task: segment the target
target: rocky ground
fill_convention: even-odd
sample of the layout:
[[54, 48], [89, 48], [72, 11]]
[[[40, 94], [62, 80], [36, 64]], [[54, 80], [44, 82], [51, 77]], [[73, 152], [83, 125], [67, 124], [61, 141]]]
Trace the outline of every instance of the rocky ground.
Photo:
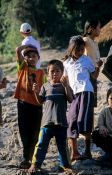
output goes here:
[[[0, 129], [0, 175], [25, 175], [18, 167], [18, 163], [21, 161], [22, 157], [22, 146], [18, 130], [17, 118], [17, 114], [16, 99], [13, 98], [13, 94], [16, 86], [16, 82], [17, 82], [16, 76], [11, 76], [11, 73], [6, 76], [8, 77], [8, 81], [7, 88], [5, 89], [0, 90], [0, 100], [2, 101], [3, 111], [3, 125]], [[74, 162], [72, 164], [73, 169], [77, 171], [77, 175], [84, 175], [88, 174], [93, 175], [112, 175], [112, 171], [111, 167], [102, 165], [98, 165], [96, 159], [100, 156], [104, 154], [102, 150], [94, 145], [92, 143], [91, 148], [93, 159], [91, 160], [86, 160]], [[52, 139], [50, 144], [49, 147], [47, 155], [42, 167], [44, 171], [40, 174], [48, 175], [46, 174], [53, 175], [63, 175], [67, 173], [62, 173], [58, 171], [58, 166], [59, 164], [58, 159], [57, 150], [54, 139]], [[101, 73], [98, 79], [98, 106], [95, 110], [95, 126], [97, 122], [98, 115], [100, 111], [106, 103], [106, 90], [112, 85], [106, 77]], [[78, 139], [79, 150], [80, 154], [84, 152], [84, 140], [82, 136]], [[50, 52], [50, 50], [48, 55], [50, 55], [49, 59], [58, 58], [60, 57], [60, 54], [55, 51]], [[8, 66], [4, 65], [5, 72], [7, 72], [7, 69], [11, 69], [11, 67], [15, 66], [15, 63], [12, 64], [12, 63]], [[43, 56], [45, 59], [45, 52], [43, 52]], [[52, 55], [52, 52], [56, 54], [56, 56]], [[46, 57], [47, 61], [48, 57]], [[75, 175], [75, 171], [73, 174]], [[39, 174], [41, 173], [36, 173]]]

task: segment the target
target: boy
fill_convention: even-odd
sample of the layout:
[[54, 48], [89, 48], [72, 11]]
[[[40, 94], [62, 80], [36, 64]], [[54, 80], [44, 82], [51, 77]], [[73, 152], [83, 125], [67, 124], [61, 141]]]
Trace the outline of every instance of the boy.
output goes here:
[[30, 165], [29, 161], [31, 160], [34, 147], [38, 139], [39, 129], [40, 131], [40, 125], [42, 113], [42, 106], [38, 103], [36, 99], [35, 94], [32, 90], [32, 86], [34, 82], [37, 83], [38, 81], [38, 89], [39, 91], [45, 79], [44, 72], [40, 69], [36, 70], [36, 65], [39, 58], [38, 50], [35, 47], [31, 46], [21, 46], [16, 49], [18, 68], [18, 81], [16, 89], [15, 96], [18, 100], [17, 106], [18, 110], [18, 122], [20, 135], [23, 145], [23, 156], [24, 160], [20, 163], [20, 168], [26, 168]]
[[58, 60], [51, 60], [48, 65], [48, 72], [49, 82], [45, 83], [42, 87], [40, 93], [38, 91], [37, 83], [36, 85], [34, 82], [33, 89], [36, 94], [39, 103], [42, 104], [44, 101], [44, 107], [42, 120], [41, 124], [41, 128], [39, 136], [39, 140], [35, 148], [34, 154], [33, 155], [32, 164], [28, 172], [31, 173], [36, 171], [36, 168], [41, 168], [41, 166], [45, 158], [45, 157], [48, 147], [50, 140], [53, 136], [55, 136], [58, 149], [59, 153], [60, 163], [61, 167], [65, 170], [65, 169], [70, 167], [67, 156], [66, 144], [67, 134], [67, 121], [66, 117], [67, 101], [72, 102], [73, 98], [71, 89], [68, 84], [65, 77], [62, 77], [64, 68], [62, 62]]
[[35, 40], [33, 36], [31, 35], [32, 31], [32, 29], [31, 25], [27, 23], [23, 23], [20, 28], [20, 32], [24, 38], [23, 42], [22, 40], [22, 45], [32, 45], [36, 47], [38, 51], [39, 55], [39, 57], [36, 67], [37, 69], [40, 68], [40, 45], [39, 41]]

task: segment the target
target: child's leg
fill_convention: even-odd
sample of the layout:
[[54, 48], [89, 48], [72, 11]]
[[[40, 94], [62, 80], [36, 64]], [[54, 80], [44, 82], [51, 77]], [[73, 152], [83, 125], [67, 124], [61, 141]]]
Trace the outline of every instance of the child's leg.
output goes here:
[[78, 151], [77, 144], [77, 139], [75, 138], [69, 138], [68, 143], [70, 149], [70, 153], [71, 157], [70, 156], [71, 161], [76, 160], [82, 159], [81, 158], [81, 156]]
[[[35, 106], [25, 102], [19, 101], [18, 102], [18, 120], [19, 130], [21, 138], [23, 145], [23, 155], [24, 161], [20, 163], [24, 164], [24, 162], [27, 162], [32, 159], [33, 154], [35, 146], [38, 140], [39, 130], [40, 132], [40, 127], [42, 112], [42, 108], [40, 107]], [[21, 164], [20, 165], [21, 167]]]
[[2, 124], [2, 109], [1, 100], [0, 103], [0, 124]]
[[29, 147], [29, 136], [30, 132], [29, 127], [29, 111], [30, 109], [27, 103], [20, 101], [19, 100], [17, 105], [18, 109], [18, 121], [19, 131], [21, 139], [23, 146], [23, 159], [24, 159], [20, 164], [20, 168], [22, 163], [22, 167], [24, 164], [24, 162], [28, 162], [29, 160], [29, 150], [30, 152]]
[[89, 158], [92, 158], [91, 152], [90, 147], [91, 149], [91, 133], [87, 133], [89, 134], [85, 134], [85, 154], [84, 155]]
[[51, 128], [44, 127], [43, 129], [42, 127], [40, 131], [38, 143], [36, 144], [32, 160], [32, 164], [28, 171], [29, 173], [34, 172], [35, 172], [37, 168], [40, 168], [45, 158], [47, 151], [50, 140], [52, 136], [52, 133]]
[[32, 160], [32, 157], [34, 152], [35, 146], [38, 141], [38, 137], [39, 135], [41, 122], [42, 114], [42, 107], [40, 106], [33, 106], [31, 110], [30, 109], [30, 113], [29, 115], [33, 117], [30, 117], [30, 122], [29, 120], [30, 125], [29, 128], [30, 132], [29, 145], [29, 152], [30, 150], [29, 155], [29, 159]]
[[78, 128], [77, 123], [77, 119], [79, 114], [80, 98], [80, 94], [76, 94], [75, 96], [74, 94], [74, 99], [71, 105], [67, 116], [68, 126], [67, 131], [68, 143], [69, 149], [70, 147], [71, 161], [78, 159], [76, 160], [78, 160], [80, 156], [79, 152], [78, 151], [77, 144]]
[[112, 137], [110, 136], [102, 137], [104, 136], [100, 135], [99, 130], [94, 130], [92, 134], [92, 140], [94, 144], [95, 142], [96, 146], [100, 147], [106, 152], [111, 152], [112, 154]]
[[91, 92], [83, 92], [81, 96], [80, 108], [79, 112], [78, 121], [78, 125], [79, 133], [85, 136], [85, 158], [88, 157], [86, 158], [91, 158], [91, 153], [90, 149], [91, 141], [91, 134], [93, 126], [93, 112], [94, 106], [93, 108], [94, 104], [94, 94]]
[[61, 166], [66, 168], [70, 167], [70, 166], [67, 154], [67, 129], [65, 127], [57, 126], [55, 129], [55, 136], [58, 149], [59, 153], [60, 163]]

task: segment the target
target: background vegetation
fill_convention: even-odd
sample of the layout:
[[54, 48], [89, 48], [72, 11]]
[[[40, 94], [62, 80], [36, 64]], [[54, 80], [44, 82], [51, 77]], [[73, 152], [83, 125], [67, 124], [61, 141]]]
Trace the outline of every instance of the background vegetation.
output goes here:
[[14, 55], [16, 46], [18, 46], [21, 42], [22, 38], [19, 32], [20, 25], [24, 22], [28, 22], [32, 25], [35, 37], [39, 38], [42, 42], [48, 45], [53, 48], [58, 46], [62, 47], [66, 47], [69, 39], [72, 35], [83, 34], [84, 23], [87, 19], [91, 19], [95, 18], [100, 20], [102, 25], [106, 24], [112, 17], [112, 10], [111, 12], [112, 4], [112, 0], [31, 0], [33, 1], [25, 0], [0, 0], [0, 57], [4, 57], [7, 62], [9, 58], [12, 62]]

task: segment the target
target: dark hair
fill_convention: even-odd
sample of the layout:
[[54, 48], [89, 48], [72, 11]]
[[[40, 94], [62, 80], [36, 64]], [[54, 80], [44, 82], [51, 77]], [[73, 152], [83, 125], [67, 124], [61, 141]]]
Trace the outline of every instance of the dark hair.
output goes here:
[[23, 55], [26, 56], [30, 53], [32, 53], [32, 52], [37, 54], [38, 55], [38, 59], [40, 59], [40, 56], [38, 51], [36, 47], [30, 44], [26, 46], [28, 46], [28, 48], [24, 49]]
[[56, 59], [49, 61], [48, 65], [47, 66], [47, 71], [49, 71], [49, 67], [52, 65], [54, 65], [58, 67], [59, 67], [59, 69], [63, 72], [64, 71], [64, 67], [62, 62], [58, 60], [54, 60]]
[[37, 54], [39, 58], [39, 56], [38, 51], [34, 50], [30, 50], [28, 51], [23, 55], [26, 56], [30, 53], [32, 53], [32, 52]]
[[112, 95], [112, 88], [110, 88], [107, 92], [107, 101], [108, 103], [108, 99], [110, 95], [111, 93]]
[[78, 49], [77, 50], [82, 46], [85, 46], [85, 43], [82, 37], [83, 36], [77, 35], [79, 36], [75, 36], [71, 37], [71, 38], [69, 42], [69, 46], [68, 46], [66, 54], [64, 58], [62, 59], [65, 60], [69, 58], [67, 57], [72, 57], [73, 59], [74, 55], [74, 50]]
[[100, 24], [100, 21], [98, 20], [89, 20], [85, 22], [84, 31], [84, 36], [90, 35], [91, 33], [90, 28], [97, 29], [95, 28], [99, 25], [97, 24]]

